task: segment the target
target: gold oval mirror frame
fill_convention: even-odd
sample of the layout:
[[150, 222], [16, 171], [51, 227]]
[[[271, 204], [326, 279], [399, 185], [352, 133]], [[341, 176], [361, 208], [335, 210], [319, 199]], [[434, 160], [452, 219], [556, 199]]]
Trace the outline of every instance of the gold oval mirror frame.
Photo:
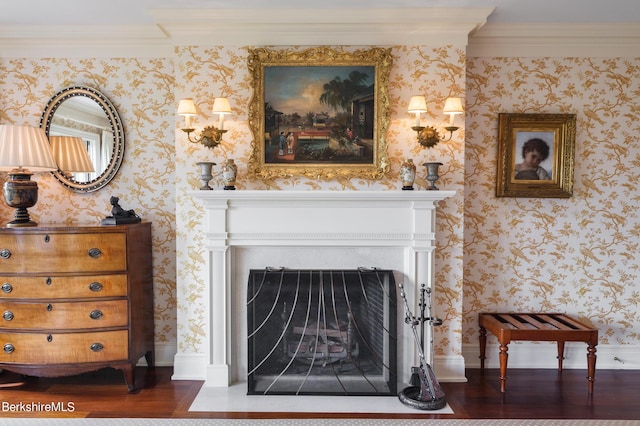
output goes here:
[[114, 178], [120, 167], [124, 157], [125, 143], [124, 131], [122, 122], [117, 111], [109, 99], [99, 91], [90, 87], [72, 86], [61, 90], [53, 96], [44, 109], [41, 119], [40, 125], [45, 131], [48, 137], [55, 136], [68, 136], [79, 137], [83, 140], [95, 169], [94, 173], [77, 173], [71, 174], [59, 170], [53, 173], [57, 180], [64, 186], [73, 191], [85, 193], [95, 191], [105, 186]]

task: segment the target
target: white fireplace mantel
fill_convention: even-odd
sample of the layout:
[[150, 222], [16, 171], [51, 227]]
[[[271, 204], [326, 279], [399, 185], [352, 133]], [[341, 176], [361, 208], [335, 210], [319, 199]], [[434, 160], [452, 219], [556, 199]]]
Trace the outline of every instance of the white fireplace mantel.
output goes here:
[[[206, 213], [200, 228], [204, 233], [204, 247], [207, 253], [203, 279], [207, 286], [209, 323], [206, 328], [208, 353], [203, 363], [193, 364], [193, 358], [176, 355], [175, 368], [178, 378], [181, 371], [190, 371], [189, 375], [204, 378], [207, 386], [228, 386], [235, 381], [247, 379], [242, 374], [243, 355], [239, 336], [247, 336], [239, 324], [243, 322], [242, 304], [233, 305], [234, 294], [238, 295], [239, 288], [246, 288], [245, 271], [257, 262], [260, 267], [314, 268], [331, 269], [381, 266], [398, 272], [409, 294], [416, 292], [417, 283], [423, 283], [430, 287], [433, 279], [436, 207], [439, 202], [455, 195], [455, 191], [338, 191], [238, 190], [234, 191], [195, 191], [188, 193], [203, 204]], [[416, 363], [415, 341], [404, 326], [404, 333], [399, 332], [399, 370], [409, 372], [409, 366]], [[196, 367], [207, 371], [192, 371]]]

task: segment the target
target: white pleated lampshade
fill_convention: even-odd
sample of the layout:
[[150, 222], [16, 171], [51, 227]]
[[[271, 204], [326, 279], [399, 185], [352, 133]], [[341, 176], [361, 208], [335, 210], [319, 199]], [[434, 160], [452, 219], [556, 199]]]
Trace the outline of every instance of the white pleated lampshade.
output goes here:
[[179, 101], [177, 114], [184, 116], [193, 116], [197, 115], [196, 107], [192, 98], [186, 98]]
[[455, 97], [450, 97], [446, 99], [445, 105], [443, 109], [443, 114], [463, 114], [464, 111], [461, 98]]
[[45, 132], [43, 129], [30, 126], [10, 125], [0, 125], [0, 171], [8, 171], [19, 168], [27, 169], [32, 172], [39, 172], [54, 171], [58, 168], [54, 159], [49, 141]]
[[82, 172], [94, 172], [95, 169], [82, 138], [78, 137], [64, 136], [50, 136], [51, 146], [55, 160], [60, 171], [73, 173]]
[[217, 97], [219, 98], [215, 98], [212, 109], [213, 114], [230, 114], [232, 113], [231, 109], [230, 104], [227, 98], [221, 97]]
[[410, 99], [409, 105], [407, 111], [410, 113], [422, 113], [427, 112], [427, 109], [426, 100], [424, 96], [412, 96]]

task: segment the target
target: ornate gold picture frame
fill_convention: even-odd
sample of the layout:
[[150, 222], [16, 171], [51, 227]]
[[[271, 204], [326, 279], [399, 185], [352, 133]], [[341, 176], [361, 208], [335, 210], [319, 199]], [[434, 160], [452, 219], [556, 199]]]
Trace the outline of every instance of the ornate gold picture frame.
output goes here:
[[576, 114], [532, 114], [500, 113], [499, 118], [499, 137], [496, 197], [533, 197], [570, 198], [573, 190]]
[[374, 48], [350, 52], [326, 47], [317, 47], [300, 51], [290, 50], [250, 49], [248, 63], [254, 94], [249, 106], [249, 123], [253, 136], [251, 157], [248, 164], [249, 172], [262, 179], [300, 175], [312, 178], [357, 178], [380, 179], [389, 171], [386, 137], [390, 107], [387, 89], [392, 60], [390, 49]]

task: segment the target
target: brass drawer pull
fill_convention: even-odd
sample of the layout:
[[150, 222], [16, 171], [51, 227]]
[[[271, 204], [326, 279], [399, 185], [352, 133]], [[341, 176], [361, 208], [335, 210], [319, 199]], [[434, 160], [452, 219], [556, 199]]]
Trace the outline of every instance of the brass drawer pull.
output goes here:
[[100, 352], [105, 347], [100, 343], [92, 343], [90, 347], [91, 351], [96, 352]]
[[102, 290], [103, 289], [103, 285], [99, 282], [93, 282], [89, 285], [89, 289], [94, 292], [98, 292]]
[[88, 255], [92, 258], [99, 258], [102, 254], [101, 250], [98, 248], [92, 248], [88, 250]]
[[3, 293], [11, 293], [13, 289], [12, 285], [9, 283], [3, 283], [1, 287]]
[[89, 315], [91, 319], [96, 320], [101, 319], [99, 318], [103, 317], [103, 312], [100, 310], [94, 310]]
[[6, 259], [10, 258], [12, 254], [10, 250], [8, 249], [1, 249], [0, 252], [0, 258]]
[[3, 348], [4, 352], [8, 354], [14, 353], [15, 349], [14, 345], [10, 343], [6, 343]]
[[11, 321], [14, 317], [14, 314], [10, 311], [8, 310], [3, 313], [3, 319], [7, 321]]

